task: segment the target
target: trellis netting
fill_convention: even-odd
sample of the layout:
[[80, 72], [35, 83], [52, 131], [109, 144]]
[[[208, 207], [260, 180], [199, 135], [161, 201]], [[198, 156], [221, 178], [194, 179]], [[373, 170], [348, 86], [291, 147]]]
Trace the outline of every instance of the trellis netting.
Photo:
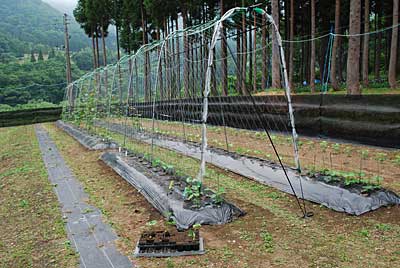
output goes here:
[[[179, 30], [157, 33], [161, 40], [143, 46], [132, 55], [126, 56], [114, 65], [104, 67], [84, 76], [67, 87], [63, 118], [93, 134], [116, 141], [123, 151], [128, 150], [142, 155], [153, 162], [161, 162], [166, 165], [176, 165], [175, 169], [201, 182], [206, 178], [209, 182], [217, 180], [214, 172], [208, 169], [206, 163], [249, 177], [295, 195], [302, 212], [306, 215], [304, 204], [300, 204], [297, 196], [326, 205], [337, 210], [358, 215], [386, 203], [372, 199], [366, 202], [357, 195], [337, 189], [333, 198], [324, 193], [334, 191], [326, 185], [322, 187], [300, 176], [301, 169], [297, 144], [297, 136], [284, 48], [289, 42], [283, 42], [276, 23], [263, 9], [256, 7], [230, 9], [220, 18], [207, 23]], [[328, 81], [330, 65], [327, 60], [327, 69], [324, 81]], [[264, 94], [267, 89], [278, 94]], [[327, 50], [326, 59], [330, 59], [331, 51]], [[336, 196], [349, 196], [339, 200]], [[303, 180], [307, 184], [303, 192]], [[348, 202], [344, 205], [342, 200], [353, 200]]]
[[[164, 33], [161, 40], [143, 46], [132, 55], [123, 58], [115, 64], [93, 71], [67, 87], [63, 118], [72, 122], [91, 133], [117, 141], [121, 147], [138, 152], [152, 159], [167, 162], [165, 148], [198, 159], [196, 166], [187, 167], [183, 172], [199, 181], [209, 176], [206, 165], [213, 157], [225, 155], [231, 157], [252, 156], [279, 164], [282, 171], [281, 177], [290, 185], [289, 192], [297, 194], [287, 174], [283, 162], [300, 171], [300, 165], [297, 149], [297, 137], [282, 41], [278, 28], [271, 16], [262, 9], [257, 7], [244, 8], [238, 7], [228, 11], [220, 18], [204, 24]], [[251, 95], [262, 93], [272, 79], [278, 87], [283, 88], [279, 97], [268, 95], [260, 99]], [[292, 144], [292, 149], [280, 153], [274, 143], [279, 135], [271, 133], [279, 129], [285, 134], [278, 137]], [[253, 144], [246, 141], [246, 135], [257, 142]], [[252, 126], [256, 126], [261, 131], [247, 131]], [[234, 127], [243, 125], [243, 131]]]

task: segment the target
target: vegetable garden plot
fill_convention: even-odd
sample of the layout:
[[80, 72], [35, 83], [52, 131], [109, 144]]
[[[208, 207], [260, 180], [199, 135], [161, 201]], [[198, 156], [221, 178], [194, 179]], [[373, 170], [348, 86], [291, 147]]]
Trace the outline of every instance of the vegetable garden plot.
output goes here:
[[[354, 175], [353, 182], [349, 183], [345, 179], [341, 173], [314, 173], [309, 176], [299, 176], [295, 169], [285, 168], [295, 192], [300, 193], [302, 198], [320, 204], [337, 211], [350, 214], [359, 215], [386, 206], [400, 204], [400, 197], [393, 192], [381, 188], [380, 186], [366, 183]], [[261, 183], [278, 189], [289, 194], [293, 193], [291, 186], [285, 178], [282, 168], [273, 162], [243, 155], [216, 148], [208, 148], [205, 161], [218, 167], [252, 179]], [[175, 151], [183, 155], [192, 157], [197, 159], [201, 159], [201, 151], [200, 144], [192, 142], [185, 143], [173, 138], [168, 139], [164, 138], [151, 137], [149, 133], [141, 132], [134, 132], [130, 126], [124, 126], [119, 124], [115, 124], [97, 122], [96, 125], [104, 127], [109, 127], [109, 130], [122, 134], [129, 133], [131, 138], [167, 149]]]
[[[383, 205], [397, 203], [397, 198], [387, 198], [382, 202], [374, 200], [374, 192], [381, 191], [374, 185], [369, 185], [355, 175], [350, 186], [360, 184], [365, 193], [357, 193], [338, 187], [338, 195], [331, 200], [318, 199], [322, 194], [321, 190], [313, 186], [321, 182], [300, 177], [302, 168], [300, 160], [298, 139], [297, 135], [282, 41], [275, 21], [262, 8], [232, 8], [219, 19], [185, 29], [171, 32], [156, 42], [142, 46], [134, 55], [124, 58], [115, 65], [99, 69], [68, 86], [64, 111], [64, 119], [93, 130], [104, 137], [111, 136], [112, 119], [123, 118], [124, 126], [116, 131], [124, 136], [121, 146], [125, 148], [134, 148], [134, 141], [128, 137], [133, 137], [152, 145], [145, 148], [152, 158], [156, 158], [156, 146], [164, 147], [200, 159], [197, 176], [193, 180], [201, 184], [207, 172], [206, 161], [225, 168], [282, 189], [294, 195], [301, 211], [306, 216], [305, 203], [300, 203], [299, 196], [324, 204], [338, 210], [358, 215]], [[272, 150], [271, 163], [222, 151], [208, 149], [210, 121], [209, 111], [213, 113], [211, 117], [221, 123], [224, 134], [226, 147], [229, 151], [228, 120], [246, 121], [233, 125], [246, 125], [253, 124], [260, 127], [264, 132], [262, 137]], [[178, 114], [184, 136], [188, 127], [199, 128], [200, 144], [185, 143], [187, 138], [172, 138], [168, 135], [160, 135], [157, 125], [164, 121], [175, 120]], [[219, 119], [217, 113], [210, 108], [209, 97], [219, 98], [234, 95], [242, 95], [248, 97], [252, 105], [237, 107], [233, 105], [228, 110], [220, 106]], [[290, 164], [294, 169], [286, 167], [282, 158], [282, 153], [276, 145], [271, 131], [278, 128], [288, 135], [291, 149], [285, 151], [285, 158], [293, 159]], [[274, 102], [272, 97], [266, 96], [268, 105], [258, 104], [251, 94], [269, 87], [284, 89], [284, 98], [278, 103]], [[344, 176], [328, 174], [330, 184], [323, 183], [325, 188], [339, 181], [349, 182]], [[245, 109], [240, 117], [229, 118], [230, 109]], [[144, 115], [140, 107], [153, 102], [151, 114]], [[335, 203], [339, 196], [347, 193], [352, 195], [342, 202], [351, 203], [343, 206], [340, 202]], [[141, 132], [143, 123], [151, 115], [151, 126], [146, 128], [146, 132]], [[176, 101], [180, 103], [179, 109], [172, 109], [168, 103]], [[360, 203], [348, 201], [366, 197], [362, 194], [369, 194], [368, 199], [360, 199]], [[93, 127], [101, 121], [106, 122], [103, 128]], [[309, 193], [304, 193], [303, 180], [307, 185]], [[339, 183], [333, 187], [349, 185]], [[320, 176], [316, 172], [313, 176]], [[271, 120], [265, 120], [266, 116]]]
[[244, 214], [240, 209], [222, 199], [223, 198], [192, 179], [176, 174], [174, 170], [166, 165], [152, 161], [148, 161], [144, 155], [137, 155], [130, 153], [126, 156], [122, 153], [107, 152], [102, 155], [101, 159], [132, 185], [163, 215], [175, 223], [178, 228], [183, 229], [187, 229], [196, 224], [222, 224], [227, 223]]
[[57, 127], [58, 127], [66, 132], [73, 137], [81, 144], [85, 147], [92, 150], [103, 150], [113, 148], [117, 148], [117, 144], [110, 142], [103, 138], [98, 136], [89, 134], [89, 133], [84, 130], [74, 127], [74, 126], [59, 120], [59, 121], [56, 122]]

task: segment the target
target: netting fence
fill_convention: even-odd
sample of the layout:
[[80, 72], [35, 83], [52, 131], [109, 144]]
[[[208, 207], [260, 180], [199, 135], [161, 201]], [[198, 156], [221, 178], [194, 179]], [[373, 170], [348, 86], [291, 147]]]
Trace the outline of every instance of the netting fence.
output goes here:
[[[117, 141], [121, 146], [120, 150], [131, 150], [164, 165], [182, 165], [181, 171], [200, 181], [215, 173], [205, 164], [212, 161], [212, 150], [222, 154], [248, 157], [278, 163], [290, 184], [290, 180], [286, 173], [287, 166], [301, 172], [301, 159], [314, 166], [325, 166], [329, 161], [332, 169], [347, 169], [341, 164], [332, 162], [332, 155], [326, 156], [317, 155], [326, 151], [325, 145], [298, 143], [291, 101], [290, 72], [296, 74], [294, 80], [300, 81], [309, 75], [301, 54], [308, 53], [307, 42], [318, 42], [323, 49], [318, 51], [317, 72], [321, 77], [322, 92], [326, 90], [331, 80], [332, 46], [338, 36], [344, 44], [348, 38], [360, 38], [360, 36], [344, 36], [331, 33], [313, 40], [283, 41], [274, 20], [260, 7], [230, 9], [220, 18], [204, 24], [170, 32], [158, 41], [143, 46], [132, 55], [126, 56], [116, 63], [87, 74], [67, 87], [63, 119], [69, 121], [93, 134]], [[288, 71], [286, 49], [291, 43], [294, 47], [293, 64]], [[265, 91], [276, 91], [276, 88], [283, 88], [279, 94], [261, 94]], [[197, 160], [189, 161], [181, 156], [188, 156]]]

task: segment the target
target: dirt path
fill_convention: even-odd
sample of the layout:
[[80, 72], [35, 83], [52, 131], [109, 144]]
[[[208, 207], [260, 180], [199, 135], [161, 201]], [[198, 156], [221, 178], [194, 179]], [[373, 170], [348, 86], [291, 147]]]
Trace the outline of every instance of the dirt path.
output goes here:
[[72, 245], [80, 255], [80, 267], [87, 268], [125, 268], [132, 267], [132, 264], [127, 257], [118, 252], [115, 246], [115, 241], [118, 237], [111, 228], [102, 221], [100, 209], [87, 204], [88, 197], [79, 182], [78, 182], [60, 154], [56, 146], [47, 133], [39, 124], [35, 129], [41, 151], [43, 160], [46, 166], [49, 175], [49, 179], [54, 186], [54, 190], [61, 205], [63, 217], [66, 221], [67, 232]]

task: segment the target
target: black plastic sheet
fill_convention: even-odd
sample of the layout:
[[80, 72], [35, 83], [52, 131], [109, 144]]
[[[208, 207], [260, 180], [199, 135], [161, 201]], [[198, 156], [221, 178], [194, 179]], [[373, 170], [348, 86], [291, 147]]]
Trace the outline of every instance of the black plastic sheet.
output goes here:
[[107, 152], [100, 157], [103, 161], [122, 177], [139, 191], [157, 210], [166, 217], [175, 220], [176, 226], [180, 229], [187, 229], [196, 224], [225, 224], [244, 214], [241, 210], [228, 202], [224, 202], [217, 206], [209, 206], [194, 210], [185, 208], [184, 199], [176, 194], [169, 194], [169, 191], [157, 183], [157, 178], [154, 178], [152, 173], [137, 165], [133, 166], [129, 160], [129, 156], [125, 156], [121, 153]]
[[[301, 176], [293, 169], [287, 167], [286, 170], [292, 184], [297, 195], [305, 199], [325, 206], [336, 211], [343, 212], [354, 215], [360, 215], [367, 212], [375, 210], [383, 206], [400, 205], [400, 199], [398, 195], [390, 191], [382, 190], [375, 192], [368, 196], [362, 194], [356, 190], [343, 188], [312, 179], [306, 176]], [[281, 167], [272, 162], [231, 153], [221, 149], [208, 148], [206, 155], [206, 162], [218, 167], [235, 173], [280, 190], [286, 193], [293, 194], [293, 193]], [[154, 145], [171, 150], [200, 160], [201, 154], [200, 145], [193, 143], [185, 143], [178, 140], [164, 138], [160, 139], [155, 136], [153, 140]], [[150, 135], [129, 127], [128, 132], [130, 137], [149, 144], [153, 143]], [[98, 126], [110, 127], [110, 130], [121, 133], [125, 133], [125, 127], [119, 124], [107, 124], [100, 122], [96, 122]], [[301, 185], [303, 189], [301, 192]]]

